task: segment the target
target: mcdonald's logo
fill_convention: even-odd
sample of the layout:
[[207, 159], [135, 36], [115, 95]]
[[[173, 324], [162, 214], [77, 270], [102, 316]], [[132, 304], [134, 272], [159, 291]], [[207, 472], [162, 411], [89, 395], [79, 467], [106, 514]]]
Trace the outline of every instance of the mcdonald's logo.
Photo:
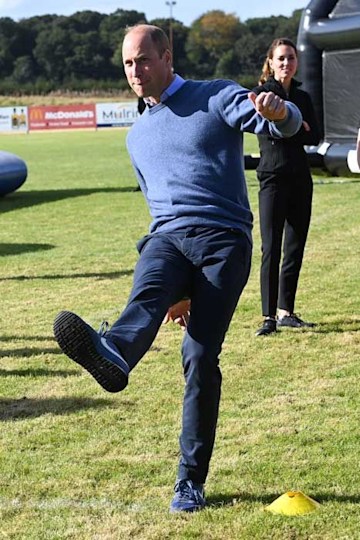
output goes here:
[[44, 113], [42, 109], [38, 108], [30, 108], [30, 121], [40, 121], [44, 120]]

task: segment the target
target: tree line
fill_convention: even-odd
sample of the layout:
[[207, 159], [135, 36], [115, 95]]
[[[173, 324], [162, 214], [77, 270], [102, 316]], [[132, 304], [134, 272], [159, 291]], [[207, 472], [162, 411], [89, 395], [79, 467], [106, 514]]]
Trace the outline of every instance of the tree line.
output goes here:
[[176, 72], [186, 78], [231, 78], [250, 88], [256, 84], [269, 45], [275, 37], [286, 36], [296, 42], [301, 10], [294, 11], [291, 17], [280, 16], [264, 18], [253, 18], [243, 22], [233, 14], [227, 14], [221, 10], [208, 11], [197, 19], [188, 27], [176, 19], [171, 20], [167, 18], [147, 20], [143, 12], [119, 9], [108, 15], [91, 10], [78, 12], [70, 16], [47, 15], [21, 19], [17, 22], [10, 18], [0, 18], [0, 93], [9, 95], [44, 94], [54, 91], [124, 91], [128, 88], [122, 66], [121, 45], [126, 27], [143, 22], [160, 26], [169, 36], [171, 27], [173, 39], [174, 67]]

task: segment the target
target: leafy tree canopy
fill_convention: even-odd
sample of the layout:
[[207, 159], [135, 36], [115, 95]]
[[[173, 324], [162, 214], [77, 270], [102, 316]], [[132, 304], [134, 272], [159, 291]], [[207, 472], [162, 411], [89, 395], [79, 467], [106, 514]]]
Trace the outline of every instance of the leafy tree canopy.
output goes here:
[[274, 37], [287, 36], [295, 42], [302, 10], [296, 10], [291, 17], [252, 18], [243, 23], [235, 14], [228, 14], [221, 10], [214, 10], [206, 12], [188, 27], [175, 19], [164, 18], [147, 21], [144, 13], [133, 10], [118, 9], [110, 15], [90, 10], [80, 11], [68, 17], [51, 14], [22, 19], [18, 22], [6, 17], [0, 19], [0, 92], [32, 92], [42, 86], [44, 90], [61, 89], [67, 90], [96, 87], [128, 88], [122, 67], [121, 48], [125, 30], [128, 26], [149, 22], [162, 28], [173, 37], [174, 70], [185, 77], [202, 78], [224, 77], [234, 79], [247, 86], [256, 84], [267, 49]]

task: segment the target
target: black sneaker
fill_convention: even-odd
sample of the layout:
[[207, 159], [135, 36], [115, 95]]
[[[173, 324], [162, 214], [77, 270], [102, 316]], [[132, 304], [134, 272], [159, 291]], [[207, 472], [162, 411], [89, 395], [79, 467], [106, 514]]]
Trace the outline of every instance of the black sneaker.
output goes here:
[[103, 388], [109, 392], [118, 392], [124, 389], [128, 385], [129, 366], [121, 356], [119, 351], [114, 344], [101, 333], [99, 334], [84, 321], [74, 313], [66, 311], [62, 311], [57, 316], [54, 322], [54, 334], [57, 342], [64, 353], [87, 370]]
[[292, 314], [288, 316], [282, 316], [284, 317], [278, 319], [277, 324], [278, 327], [287, 327], [298, 328], [313, 327], [317, 325], [315, 323], [303, 321], [300, 317], [293, 313], [294, 314]]
[[262, 326], [257, 330], [255, 335], [258, 336], [263, 336], [268, 335], [277, 331], [277, 324], [275, 319], [265, 319]]
[[201, 510], [206, 506], [203, 484], [197, 484], [189, 480], [184, 480], [179, 480], [176, 484], [174, 490], [175, 490], [175, 494], [171, 503], [170, 508], [170, 513], [181, 512], [193, 512]]

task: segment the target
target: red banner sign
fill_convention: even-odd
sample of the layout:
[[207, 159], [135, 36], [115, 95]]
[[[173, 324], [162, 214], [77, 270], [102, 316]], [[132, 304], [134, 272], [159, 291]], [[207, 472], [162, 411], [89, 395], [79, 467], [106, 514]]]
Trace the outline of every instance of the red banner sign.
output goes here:
[[47, 130], [66, 129], [89, 128], [96, 128], [96, 119], [95, 104], [90, 104], [88, 105], [74, 105], [52, 106], [33, 106], [28, 108], [28, 124], [29, 130]]

